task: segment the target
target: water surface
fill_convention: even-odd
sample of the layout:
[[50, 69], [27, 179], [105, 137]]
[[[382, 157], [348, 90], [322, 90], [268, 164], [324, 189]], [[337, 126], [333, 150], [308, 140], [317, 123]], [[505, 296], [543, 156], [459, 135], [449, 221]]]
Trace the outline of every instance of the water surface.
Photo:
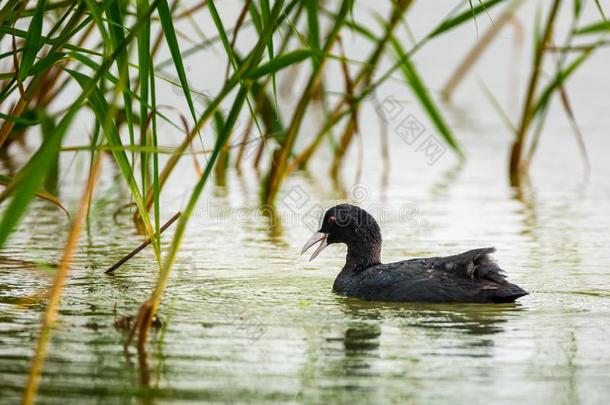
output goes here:
[[[150, 296], [157, 270], [154, 254], [147, 249], [109, 277], [102, 272], [139, 243], [126, 213], [112, 221], [113, 212], [130, 199], [110, 161], [106, 161], [93, 212], [83, 236], [63, 296], [59, 320], [50, 345], [40, 390], [40, 403], [210, 402], [353, 403], [606, 403], [609, 396], [610, 337], [610, 200], [608, 146], [608, 83], [602, 80], [609, 59], [606, 51], [570, 82], [571, 99], [590, 148], [592, 175], [585, 177], [574, 139], [560, 106], [554, 105], [532, 171], [531, 182], [518, 189], [507, 186], [506, 164], [511, 138], [473, 81], [464, 85], [445, 112], [469, 158], [462, 164], [448, 151], [432, 165], [427, 156], [395, 133], [397, 120], [389, 121], [390, 168], [384, 167], [379, 144], [378, 102], [367, 101], [361, 116], [365, 160], [361, 162], [354, 145], [339, 185], [328, 178], [329, 151], [319, 153], [309, 173], [297, 173], [286, 181], [274, 215], [258, 210], [257, 175], [249, 169], [241, 176], [231, 171], [225, 187], [208, 186], [189, 228], [160, 312], [165, 326], [151, 336], [146, 368], [138, 364], [134, 348], [126, 358], [122, 347], [127, 335], [114, 327], [115, 316], [134, 315], [140, 303]], [[426, 255], [453, 254], [473, 247], [496, 246], [498, 263], [508, 271], [511, 280], [531, 292], [515, 305], [436, 305], [370, 303], [333, 295], [331, 285], [344, 260], [345, 247], [331, 246], [311, 264], [297, 253], [317, 222], [319, 211], [346, 199], [367, 208], [379, 219], [384, 239], [382, 257], [385, 262]], [[18, 402], [30, 364], [44, 306], [36, 297], [44, 294], [54, 271], [44, 263], [57, 263], [69, 224], [63, 213], [43, 202], [37, 202], [0, 254], [0, 402]], [[438, 49], [454, 49], [461, 40], [475, 36], [471, 28], [420, 54], [418, 62], [434, 92], [447, 75], [446, 67], [437, 64]], [[163, 219], [182, 208], [194, 179], [192, 162], [185, 157], [163, 200]], [[80, 195], [87, 156], [65, 155], [62, 160], [61, 198], [73, 206]], [[510, 98], [510, 76], [490, 72], [512, 47], [509, 32], [485, 58], [477, 74], [497, 87], [500, 97]], [[392, 82], [379, 91], [379, 100], [392, 97], [426, 126], [426, 136], [435, 133], [404, 88]], [[308, 125], [316, 127], [315, 111]], [[164, 235], [164, 248], [172, 234]], [[356, 179], [360, 162], [362, 176]]]

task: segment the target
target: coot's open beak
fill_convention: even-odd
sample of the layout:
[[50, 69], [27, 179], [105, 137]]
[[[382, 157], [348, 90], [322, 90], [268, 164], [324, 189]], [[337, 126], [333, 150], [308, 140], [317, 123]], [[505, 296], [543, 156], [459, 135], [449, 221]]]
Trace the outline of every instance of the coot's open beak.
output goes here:
[[309, 260], [310, 261], [317, 257], [320, 252], [328, 245], [327, 240], [328, 234], [320, 232], [315, 232], [311, 237], [305, 244], [302, 250], [301, 254], [305, 253], [310, 247], [321, 241], [320, 245], [318, 247], [312, 255]]

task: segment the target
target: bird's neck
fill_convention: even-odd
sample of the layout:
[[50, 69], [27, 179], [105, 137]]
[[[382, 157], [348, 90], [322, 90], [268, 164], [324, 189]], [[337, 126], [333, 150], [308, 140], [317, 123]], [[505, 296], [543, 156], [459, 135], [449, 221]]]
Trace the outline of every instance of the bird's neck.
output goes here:
[[359, 271], [375, 265], [380, 264], [381, 242], [377, 243], [357, 243], [348, 245], [348, 248], [344, 270], [353, 271]]

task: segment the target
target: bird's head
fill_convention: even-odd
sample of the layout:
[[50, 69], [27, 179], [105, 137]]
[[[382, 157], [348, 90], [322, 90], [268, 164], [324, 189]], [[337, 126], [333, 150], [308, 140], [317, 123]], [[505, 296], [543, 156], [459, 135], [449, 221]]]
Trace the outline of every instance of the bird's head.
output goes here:
[[368, 262], [373, 263], [379, 263], [381, 244], [381, 236], [380, 229], [376, 221], [369, 213], [357, 206], [346, 204], [339, 204], [327, 210], [324, 214], [320, 228], [305, 244], [302, 250], [302, 254], [312, 246], [319, 242], [320, 244], [311, 257], [310, 261], [317, 257], [321, 251], [329, 245], [335, 243], [343, 243], [347, 245], [348, 249], [348, 260], [350, 257], [364, 259]]

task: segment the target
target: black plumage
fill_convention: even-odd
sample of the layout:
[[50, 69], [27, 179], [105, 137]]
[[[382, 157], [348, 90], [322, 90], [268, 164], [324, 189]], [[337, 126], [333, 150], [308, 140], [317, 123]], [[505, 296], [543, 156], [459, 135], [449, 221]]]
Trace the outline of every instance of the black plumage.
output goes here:
[[380, 262], [381, 236], [379, 226], [372, 216], [359, 207], [347, 204], [342, 204], [331, 208], [325, 213], [320, 231], [307, 242], [303, 251], [319, 241], [321, 242], [312, 259], [330, 243], [345, 243], [348, 248], [345, 265], [334, 282], [333, 289], [336, 293], [372, 301], [448, 302], [493, 303], [512, 302], [528, 293], [523, 289], [507, 281], [503, 270], [497, 266], [490, 256], [496, 249], [492, 248], [473, 249], [457, 255], [444, 257], [419, 258], [384, 264]]

